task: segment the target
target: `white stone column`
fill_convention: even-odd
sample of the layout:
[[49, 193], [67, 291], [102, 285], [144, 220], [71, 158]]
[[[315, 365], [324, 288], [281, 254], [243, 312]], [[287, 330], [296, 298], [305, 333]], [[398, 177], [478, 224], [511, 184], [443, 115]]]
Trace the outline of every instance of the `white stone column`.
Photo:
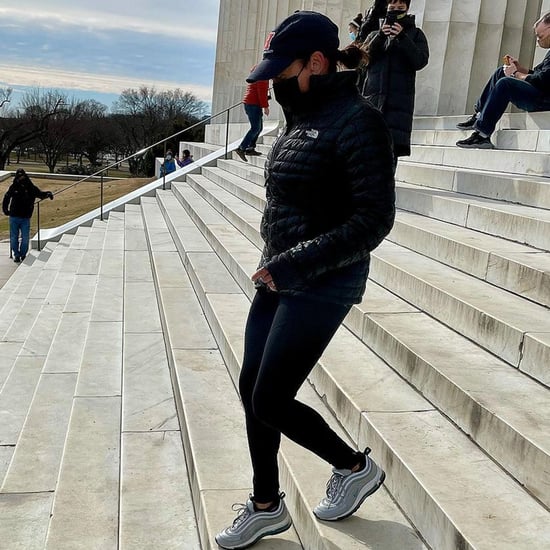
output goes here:
[[[550, 10], [550, 0], [412, 0], [411, 11], [417, 18], [417, 23], [427, 35], [430, 48], [430, 61], [428, 66], [417, 74], [416, 114], [437, 115], [469, 113], [487, 79], [501, 62], [504, 54], [518, 55], [522, 63], [531, 66], [542, 58], [545, 51], [535, 47], [532, 25], [541, 14]], [[261, 59], [265, 37], [279, 22], [298, 9], [316, 10], [327, 14], [340, 27], [340, 39], [342, 48], [349, 43], [348, 22], [371, 4], [370, 0], [221, 0], [219, 30], [214, 85], [213, 113], [238, 102], [242, 97], [245, 87], [245, 79], [251, 66]], [[247, 122], [242, 109], [236, 109], [230, 120], [237, 122]], [[280, 111], [273, 100], [271, 119], [280, 119]]]

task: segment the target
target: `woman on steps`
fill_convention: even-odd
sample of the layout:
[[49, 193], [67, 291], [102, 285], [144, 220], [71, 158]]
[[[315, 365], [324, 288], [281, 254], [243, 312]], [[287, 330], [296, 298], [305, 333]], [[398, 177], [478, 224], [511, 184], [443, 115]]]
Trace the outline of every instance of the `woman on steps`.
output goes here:
[[277, 458], [282, 433], [334, 466], [325, 496], [313, 511], [320, 520], [337, 521], [354, 513], [367, 496], [377, 490], [384, 480], [384, 471], [368, 456], [369, 450], [358, 452], [341, 439], [315, 410], [296, 400], [296, 394], [354, 303], [362, 301], [369, 267], [369, 253], [386, 237], [394, 222], [394, 185], [391, 140], [382, 116], [358, 94], [355, 71], [336, 72], [339, 64], [355, 69], [362, 59], [362, 52], [354, 45], [340, 52], [337, 26], [323, 14], [300, 10], [283, 21], [267, 38], [263, 59], [249, 76], [248, 82], [273, 79], [273, 94], [285, 113], [287, 126], [272, 148], [266, 162], [266, 206], [260, 229], [265, 244], [258, 270], [251, 276], [258, 290], [249, 311], [239, 389], [244, 408], [249, 448], [253, 470], [253, 494], [241, 508], [234, 522], [215, 537], [220, 547], [228, 549], [246, 548], [265, 536], [282, 532], [292, 525], [280, 491]]

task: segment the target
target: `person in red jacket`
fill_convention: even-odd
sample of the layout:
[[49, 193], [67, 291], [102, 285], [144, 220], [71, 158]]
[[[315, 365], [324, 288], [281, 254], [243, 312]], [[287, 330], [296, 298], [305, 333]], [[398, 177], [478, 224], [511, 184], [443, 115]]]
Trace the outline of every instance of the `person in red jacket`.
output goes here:
[[258, 155], [262, 154], [255, 149], [257, 140], [263, 128], [263, 114], [269, 115], [268, 93], [269, 81], [264, 80], [251, 83], [248, 84], [243, 99], [244, 109], [250, 123], [250, 128], [236, 151], [237, 154], [243, 161], [248, 162], [246, 155]]

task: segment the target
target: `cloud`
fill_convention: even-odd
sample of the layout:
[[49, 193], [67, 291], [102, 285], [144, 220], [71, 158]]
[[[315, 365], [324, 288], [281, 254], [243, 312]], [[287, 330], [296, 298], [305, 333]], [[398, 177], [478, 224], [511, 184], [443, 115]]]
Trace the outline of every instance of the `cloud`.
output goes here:
[[192, 93], [201, 101], [210, 102], [212, 98], [212, 87], [189, 83], [185, 83], [162, 80], [153, 80], [147, 81], [142, 78], [123, 76], [114, 76], [102, 74], [81, 73], [56, 69], [49, 69], [45, 72], [42, 68], [0, 64], [0, 87], [33, 87], [63, 89], [71, 89], [85, 91], [93, 91], [110, 94], [119, 94], [126, 88], [138, 88], [143, 85], [153, 86], [158, 90], [172, 90], [178, 88]]
[[[212, 18], [215, 2], [210, 1], [202, 2], [203, 7], [195, 5], [179, 13], [173, 10], [173, 6], [162, 0], [155, 2], [129, 2], [95, 1], [93, 8], [79, 6], [65, 0], [49, 1], [45, 6], [43, 1], [11, 2], [4, 0], [0, 12], [1, 25], [22, 26], [27, 29], [33, 28], [37, 25], [53, 30], [63, 27], [82, 27], [90, 31], [105, 31], [110, 32], [120, 30], [199, 41], [215, 45], [217, 36], [216, 25], [212, 25]], [[29, 9], [23, 9], [21, 4], [30, 4]]]

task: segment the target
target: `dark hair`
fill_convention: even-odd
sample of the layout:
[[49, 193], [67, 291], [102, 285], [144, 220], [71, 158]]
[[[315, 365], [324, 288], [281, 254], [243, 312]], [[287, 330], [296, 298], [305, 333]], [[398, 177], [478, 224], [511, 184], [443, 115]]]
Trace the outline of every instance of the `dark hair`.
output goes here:
[[[410, 7], [411, 0], [404, 0], [407, 5], [407, 9], [411, 8]], [[387, 0], [387, 4], [389, 5], [393, 0]]]
[[368, 56], [366, 52], [355, 44], [351, 44], [342, 50], [337, 50], [336, 53], [331, 56], [327, 56], [330, 62], [329, 71], [334, 73], [337, 69], [339, 63], [348, 69], [355, 69], [362, 64], [366, 64], [368, 61]]
[[190, 154], [190, 150], [186, 149], [182, 151], [182, 153], [185, 157], [189, 157], [191, 153]]
[[361, 26], [363, 22], [363, 18], [362, 13], [358, 13], [356, 17], [352, 19], [349, 23], [349, 25], [352, 25], [358, 29], [360, 29]]
[[535, 26], [541, 23], [545, 24], [546, 25], [550, 25], [550, 12], [546, 12], [536, 23]]

